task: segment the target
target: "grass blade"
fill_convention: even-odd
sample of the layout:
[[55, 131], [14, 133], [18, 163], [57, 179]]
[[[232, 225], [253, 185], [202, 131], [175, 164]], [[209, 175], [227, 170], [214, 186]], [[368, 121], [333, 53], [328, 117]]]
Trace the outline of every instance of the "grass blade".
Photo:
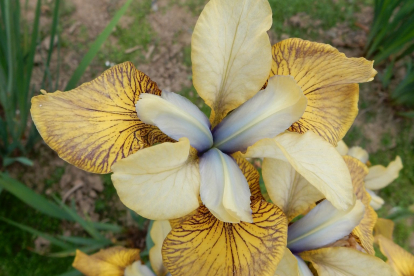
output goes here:
[[59, 276], [79, 276], [83, 275], [82, 273], [77, 270], [71, 270], [71, 271], [58, 275]]
[[21, 229], [22, 230], [32, 233], [34, 235], [39, 236], [51, 242], [51, 243], [64, 249], [69, 249], [74, 247], [62, 241], [47, 234], [30, 227], [13, 221], [3, 217], [0, 217], [0, 221], [1, 220], [16, 227]]
[[3, 173], [0, 173], [0, 186], [17, 197], [24, 202], [35, 209], [45, 214], [55, 218], [69, 220], [73, 220], [67, 213], [58, 206], [40, 195], [36, 193], [25, 185]]
[[127, 10], [132, 1], [133, 0], [127, 0], [125, 4], [118, 10], [113, 18], [110, 22], [97, 38], [91, 46], [89, 50], [82, 60], [69, 81], [66, 86], [65, 91], [75, 88], [81, 77], [98, 52], [100, 48], [107, 39], [118, 22]]
[[[72, 249], [71, 249], [59, 252], [46, 254], [49, 257], [56, 257], [60, 258], [64, 257], [75, 256], [76, 252], [76, 249], [74, 248]], [[79, 250], [85, 253], [90, 253], [102, 248], [105, 247], [104, 245], [100, 244], [101, 245], [85, 246], [87, 247], [76, 248]]]
[[90, 238], [81, 237], [73, 236], [64, 236], [63, 235], [59, 236], [60, 239], [74, 244], [81, 245], [104, 245], [104, 246], [112, 244], [110, 240], [98, 240]]

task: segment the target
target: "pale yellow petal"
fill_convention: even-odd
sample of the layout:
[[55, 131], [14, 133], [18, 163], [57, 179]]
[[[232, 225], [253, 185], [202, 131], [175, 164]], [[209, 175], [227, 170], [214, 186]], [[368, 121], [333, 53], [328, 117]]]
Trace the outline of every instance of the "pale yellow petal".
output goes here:
[[150, 234], [151, 238], [155, 245], [150, 249], [149, 254], [151, 266], [156, 274], [158, 276], [163, 276], [167, 274], [167, 270], [163, 263], [162, 259], [162, 255], [161, 251], [164, 240], [168, 234], [171, 230], [170, 221], [165, 220], [161, 221], [154, 221], [151, 229]]
[[271, 54], [271, 46], [267, 32], [270, 28], [272, 23], [272, 10], [267, 0], [239, 0], [235, 1], [211, 0], [206, 5], [197, 22], [192, 36], [191, 47], [191, 54], [193, 70], [193, 83], [198, 93], [212, 109], [210, 120], [214, 127], [230, 111], [236, 108], [257, 93], [266, 81], [270, 71], [272, 59]]
[[261, 157], [277, 159], [289, 162], [295, 169], [300, 174], [322, 193], [335, 207], [344, 210], [354, 205], [355, 197], [353, 191], [351, 178], [347, 167], [343, 159], [333, 146], [311, 131], [304, 134], [300, 134], [292, 132], [286, 132], [272, 139], [263, 139], [248, 148], [245, 157]]
[[287, 217], [289, 222], [298, 215], [303, 213], [306, 210], [314, 203], [324, 198], [324, 195], [311, 184], [290, 165], [290, 163], [278, 159], [266, 158], [262, 165], [263, 177], [267, 191], [273, 203], [281, 208]]
[[323, 248], [304, 252], [299, 255], [306, 261], [311, 262], [318, 273], [319, 276], [360, 276], [365, 275], [380, 276], [396, 276], [395, 272], [393, 271], [391, 267], [380, 259], [374, 256], [360, 252], [351, 248], [341, 247], [331, 247], [327, 248]]
[[347, 155], [348, 153], [349, 148], [348, 147], [343, 140], [340, 140], [337, 144], [336, 148], [338, 152], [342, 155]]
[[350, 172], [352, 180], [353, 188], [355, 194], [357, 199], [361, 200], [365, 207], [365, 211], [363, 219], [360, 222], [358, 226], [353, 229], [352, 234], [356, 239], [359, 244], [366, 250], [366, 252], [372, 255], [376, 255], [373, 246], [374, 239], [373, 234], [373, 229], [376, 223], [377, 215], [373, 208], [370, 205], [371, 197], [365, 189], [364, 183], [364, 179], [368, 173], [368, 169], [366, 165], [356, 158], [349, 156], [344, 156], [345, 163], [346, 163]]
[[90, 256], [84, 253], [79, 250], [76, 251], [75, 259], [72, 265], [78, 270], [87, 276], [123, 276], [125, 268], [140, 259], [139, 256], [139, 249], [127, 249], [119, 246], [102, 250]]
[[378, 218], [376, 224], [374, 228], [375, 236], [377, 236], [381, 235], [384, 237], [388, 239], [393, 240], [393, 232], [395, 224], [392, 220], [382, 218]]
[[372, 61], [368, 61], [363, 58], [348, 58], [330, 45], [307, 41], [296, 38], [281, 41], [273, 46], [273, 61], [271, 75], [292, 75], [300, 86], [308, 100], [308, 105], [302, 118], [291, 126], [290, 130], [302, 133], [311, 130], [318, 134], [334, 145], [342, 139], [352, 124], [358, 112], [359, 87], [357, 83], [371, 81], [376, 74]]
[[370, 204], [373, 209], [376, 210], [380, 209], [383, 205], [385, 203], [383, 199], [377, 195], [374, 191], [370, 190], [367, 187], [366, 190], [370, 195], [371, 196], [371, 200]]
[[126, 206], [144, 217], [155, 220], [162, 220], [178, 218], [191, 212], [199, 206], [198, 200], [200, 184], [200, 177], [196, 152], [190, 148], [190, 144], [188, 138], [182, 138], [178, 143], [165, 143], [141, 150], [130, 156], [117, 162], [111, 169], [115, 172], [112, 176], [112, 180], [119, 196], [121, 200]]
[[367, 163], [369, 159], [369, 155], [367, 151], [364, 149], [360, 147], [356, 146], [350, 148], [347, 155], [351, 156], [358, 159], [359, 160], [363, 163], [365, 164]]
[[126, 268], [124, 272], [123, 276], [155, 276], [155, 275], [151, 270], [151, 269], [144, 264], [141, 263], [141, 261], [136, 261], [131, 265]]
[[143, 148], [148, 147], [156, 143], [172, 140], [156, 127], [142, 123], [137, 116], [135, 105], [142, 93], [161, 95], [156, 83], [150, 80], [148, 76], [136, 69], [132, 63], [127, 62], [115, 66], [109, 69], [93, 81], [84, 84], [75, 89], [65, 92], [59, 91], [33, 97], [31, 111], [33, 120], [41, 136], [50, 147], [57, 152], [62, 159], [84, 170], [95, 173], [108, 173], [115, 162], [130, 155]]
[[282, 258], [277, 267], [277, 269], [274, 275], [275, 276], [300, 276], [298, 264], [298, 261], [288, 248], [286, 248], [284, 252], [283, 258]]
[[400, 276], [409, 276], [414, 275], [414, 256], [390, 240], [380, 235], [377, 238], [380, 248], [381, 252], [388, 258], [387, 263], [389, 263], [397, 273]]
[[198, 213], [180, 226], [173, 229], [167, 237], [163, 246], [163, 258], [165, 264], [172, 275], [195, 275], [199, 276], [212, 275], [222, 276], [233, 275], [239, 276], [250, 275], [273, 276], [277, 265], [281, 258], [286, 247], [287, 221], [281, 210], [276, 206], [260, 199], [254, 201], [251, 206], [253, 213], [253, 223], [247, 223], [243, 222], [236, 224], [222, 222], [215, 218], [204, 206], [200, 207]]
[[399, 173], [403, 166], [401, 158], [398, 155], [395, 160], [389, 163], [389, 164], [386, 168], [381, 165], [376, 165], [369, 168], [369, 172], [365, 180], [365, 186], [369, 189], [373, 190], [377, 190], [381, 189], [385, 187], [398, 178]]

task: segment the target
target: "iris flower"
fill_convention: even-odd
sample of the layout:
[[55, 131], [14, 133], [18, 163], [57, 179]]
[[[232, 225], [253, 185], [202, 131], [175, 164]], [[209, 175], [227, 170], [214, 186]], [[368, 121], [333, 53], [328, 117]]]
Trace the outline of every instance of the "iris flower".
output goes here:
[[[273, 275], [286, 245], [287, 219], [279, 207], [264, 200], [258, 186], [259, 174], [245, 158], [265, 158], [263, 172], [271, 172], [278, 162], [290, 165], [335, 207], [345, 212], [355, 204], [351, 178], [346, 164], [335, 148], [355, 119], [359, 92], [358, 83], [371, 81], [376, 73], [371, 62], [361, 58], [348, 58], [330, 45], [289, 38], [271, 47], [267, 32], [271, 27], [272, 15], [269, 3], [265, 0], [212, 0], [205, 7], [197, 22], [192, 38], [193, 83], [199, 95], [212, 110], [209, 119], [193, 104], [180, 95], [159, 89], [156, 83], [129, 63], [120, 64], [109, 69], [96, 79], [68, 92], [49, 93], [32, 98], [32, 117], [45, 142], [65, 160], [82, 169], [96, 173], [113, 173], [112, 179], [122, 202], [140, 215], [153, 220], [172, 220], [172, 228], [163, 245], [163, 258], [167, 268], [173, 275], [208, 275], [217, 272], [239, 275], [249, 274]], [[266, 187], [273, 186], [272, 179], [267, 181]]]
[[365, 164], [369, 165], [369, 172], [365, 179], [365, 187], [367, 191], [372, 196], [371, 205], [375, 210], [380, 209], [384, 203], [384, 200], [373, 191], [379, 190], [391, 184], [394, 180], [398, 178], [400, 170], [404, 167], [403, 166], [400, 156], [397, 156], [394, 161], [390, 162], [387, 167], [380, 165], [370, 166], [369, 157], [368, 153], [365, 149], [356, 146], [349, 148], [347, 146], [343, 141], [340, 141], [337, 146], [337, 150], [339, 151], [341, 155], [348, 155], [354, 157], [358, 159]]
[[87, 276], [154, 276], [153, 272], [146, 266], [141, 263], [138, 249], [128, 249], [118, 246], [102, 250], [90, 256], [78, 250], [76, 252], [76, 256], [72, 266]]
[[161, 249], [162, 244], [166, 236], [171, 229], [169, 221], [154, 221], [150, 233], [151, 238], [155, 245], [149, 250], [149, 257], [152, 268], [155, 274], [146, 266], [141, 263], [139, 251], [138, 249], [129, 249], [118, 246], [113, 247], [99, 251], [99, 252], [89, 256], [77, 249], [75, 259], [72, 266], [87, 276], [163, 276], [167, 275], [167, 271], [162, 262]]
[[409, 276], [414, 275], [414, 256], [393, 242], [393, 238], [392, 238], [394, 226], [394, 222], [390, 220], [386, 219], [379, 219], [375, 228], [376, 240], [378, 244], [383, 255], [387, 257], [387, 262], [396, 272], [400, 276]]
[[354, 190], [357, 200], [354, 206], [347, 211], [337, 210], [329, 201], [324, 200], [314, 207], [314, 200], [320, 201], [323, 196], [317, 191], [304, 179], [288, 166], [280, 167], [277, 172], [281, 182], [279, 186], [284, 187], [279, 191], [275, 190], [269, 194], [272, 200], [281, 207], [288, 216], [289, 220], [307, 210], [307, 214], [303, 217], [290, 224], [288, 230], [287, 247], [283, 258], [279, 264], [275, 275], [281, 276], [302, 275], [314, 275], [305, 262], [306, 261], [311, 263], [319, 276], [344, 275], [395, 275], [390, 267], [380, 259], [374, 256], [372, 232], [377, 216], [369, 204], [370, 197], [364, 188], [363, 178], [367, 172], [365, 165], [355, 158], [346, 156], [345, 160], [349, 168], [352, 177]]

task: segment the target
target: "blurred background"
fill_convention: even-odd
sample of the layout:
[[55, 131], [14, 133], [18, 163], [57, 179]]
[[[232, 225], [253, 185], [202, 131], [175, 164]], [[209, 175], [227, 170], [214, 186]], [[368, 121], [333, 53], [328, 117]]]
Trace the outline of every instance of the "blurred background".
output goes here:
[[[146, 234], [151, 222], [136, 215], [122, 205], [111, 182], [110, 175], [93, 175], [65, 163], [43, 142], [32, 123], [30, 116], [30, 98], [39, 94], [41, 89], [51, 92], [71, 89], [98, 76], [107, 68], [123, 61], [132, 61], [139, 70], [144, 72], [163, 89], [180, 93], [188, 97], [205, 111], [209, 112], [192, 85], [190, 49], [191, 34], [198, 16], [207, 1], [201, 0], [19, 0], [0, 0], [0, 271], [0, 275], [81, 275], [71, 268], [75, 248], [81, 248], [85, 252], [92, 252], [115, 243], [142, 249], [143, 260], [148, 259], [148, 248], [152, 241]], [[269, 33], [272, 44], [291, 36], [331, 44], [349, 57], [364, 57], [376, 61], [374, 66], [379, 73], [373, 82], [360, 85], [359, 115], [344, 140], [348, 146], [361, 146], [369, 152], [371, 165], [388, 165], [398, 154], [405, 165], [398, 179], [378, 193], [386, 202], [378, 212], [380, 217], [393, 219], [396, 224], [394, 236], [396, 242], [410, 252], [414, 252], [414, 130], [413, 126], [414, 110], [414, 0], [269, 0], [273, 10], [273, 25]]]

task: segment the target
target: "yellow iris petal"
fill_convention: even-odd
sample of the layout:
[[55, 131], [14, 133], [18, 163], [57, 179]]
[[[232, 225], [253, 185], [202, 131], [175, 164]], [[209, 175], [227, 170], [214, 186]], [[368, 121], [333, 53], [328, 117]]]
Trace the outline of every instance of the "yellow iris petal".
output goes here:
[[78, 250], [76, 252], [76, 256], [74, 261], [72, 265], [78, 270], [84, 274], [88, 276], [123, 276], [126, 267], [139, 260], [139, 249], [128, 249], [121, 247], [113, 247], [101, 251], [90, 256]]
[[126, 157], [142, 148], [148, 147], [155, 143], [172, 140], [156, 127], [142, 123], [136, 115], [135, 104], [139, 99], [140, 93], [162, 94], [155, 82], [151, 81], [148, 76], [137, 70], [130, 61], [113, 67], [91, 82], [86, 83], [71, 91], [50, 93], [33, 97], [31, 112], [33, 120], [41, 136], [50, 147], [57, 152], [62, 159], [86, 171], [97, 173], [107, 173], [111, 171], [111, 167], [116, 161]]
[[214, 127], [227, 113], [240, 105], [257, 93], [265, 82], [269, 74], [271, 66], [271, 46], [267, 32], [270, 28], [272, 23], [272, 10], [267, 0], [243, 0], [234, 1], [212, 0], [207, 3], [197, 22], [192, 36], [191, 47], [191, 54], [193, 70], [193, 83], [199, 95], [212, 109], [210, 120]]
[[393, 181], [398, 178], [400, 170], [403, 168], [402, 160], [398, 155], [395, 160], [389, 163], [387, 167], [381, 165], [377, 165], [370, 167], [369, 172], [365, 180], [365, 184], [368, 189], [375, 190], [381, 189], [387, 186]]
[[195, 210], [200, 205], [198, 200], [200, 185], [200, 175], [196, 151], [190, 147], [189, 139], [185, 138], [181, 138], [178, 143], [164, 143], [151, 147], [143, 149], [116, 163], [112, 168], [114, 172], [112, 179], [113, 183], [122, 202], [128, 207], [144, 217], [155, 220], [164, 220], [178, 218], [187, 214]]
[[151, 267], [152, 267], [157, 276], [163, 276], [167, 274], [167, 270], [163, 263], [161, 251], [164, 240], [168, 234], [171, 230], [170, 223], [165, 220], [163, 221], [154, 221], [151, 229], [150, 234], [151, 238], [155, 245], [149, 251]]
[[287, 223], [282, 211], [276, 206], [260, 199], [251, 204], [253, 215], [253, 223], [224, 223], [215, 218], [204, 206], [200, 207], [198, 213], [180, 226], [173, 229], [167, 237], [163, 246], [163, 261], [172, 275], [196, 275], [200, 276], [207, 275], [273, 275], [277, 265], [282, 257], [286, 242]]
[[382, 235], [382, 236], [391, 240], [393, 240], [393, 232], [395, 224], [392, 220], [382, 218], [378, 218], [376, 224], [374, 228], [375, 236]]
[[414, 275], [414, 256], [390, 240], [380, 235], [380, 236], [376, 237], [380, 247], [381, 252], [388, 258], [387, 263], [389, 263], [397, 273], [400, 276], [409, 276]]
[[368, 169], [362, 162], [355, 158], [350, 156], [344, 156], [345, 163], [346, 163], [350, 172], [352, 180], [354, 192], [357, 199], [361, 200], [365, 207], [365, 211], [364, 216], [358, 226], [352, 231], [352, 235], [356, 237], [356, 239], [361, 246], [371, 255], [375, 255], [375, 251], [373, 247], [374, 238], [373, 235], [373, 229], [376, 223], [377, 219], [377, 215], [373, 208], [370, 205], [371, 198], [367, 191], [365, 190], [364, 179], [368, 173]]
[[334, 145], [344, 136], [352, 124], [358, 112], [359, 87], [357, 83], [371, 81], [376, 73], [372, 66], [374, 62], [359, 58], [348, 58], [330, 45], [312, 42], [294, 38], [281, 41], [273, 46], [273, 62], [270, 76], [277, 75], [290, 75], [294, 77], [308, 99], [308, 105], [301, 119], [292, 125], [290, 130], [301, 133], [311, 130], [321, 136]]
[[266, 185], [268, 193], [272, 202], [281, 208], [287, 217], [288, 221], [290, 221], [297, 216], [305, 211], [316, 202], [324, 198], [323, 194], [311, 184], [301, 175], [287, 162], [276, 159], [266, 158], [262, 165], [264, 182], [269, 184]]
[[319, 276], [352, 276], [371, 275], [392, 276], [396, 275], [392, 268], [380, 259], [371, 255], [360, 252], [351, 248], [339, 247], [329, 247], [300, 253], [301, 258], [312, 263]]

